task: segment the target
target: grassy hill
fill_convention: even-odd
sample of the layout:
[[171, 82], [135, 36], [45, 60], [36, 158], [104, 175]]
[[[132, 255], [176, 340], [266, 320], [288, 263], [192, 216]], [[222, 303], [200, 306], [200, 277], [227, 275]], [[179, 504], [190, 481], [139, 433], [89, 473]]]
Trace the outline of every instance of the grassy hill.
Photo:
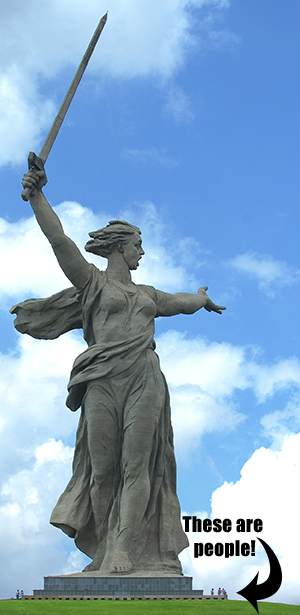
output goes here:
[[[143, 600], [127, 601], [91, 600], [0, 600], [0, 615], [97, 615], [151, 615], [255, 615], [256, 611], [247, 601], [227, 601], [172, 600], [168, 601], [164, 600], [153, 601]], [[265, 602], [258, 602], [259, 615], [300, 615], [300, 606], [296, 606]]]

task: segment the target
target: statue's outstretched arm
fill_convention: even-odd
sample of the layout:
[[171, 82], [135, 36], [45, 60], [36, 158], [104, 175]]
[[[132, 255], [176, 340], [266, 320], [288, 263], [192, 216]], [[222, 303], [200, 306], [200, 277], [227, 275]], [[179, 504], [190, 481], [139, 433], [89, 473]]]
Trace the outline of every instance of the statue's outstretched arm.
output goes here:
[[199, 288], [197, 293], [193, 294], [184, 292], [172, 294], [166, 293], [162, 293], [163, 297], [163, 309], [159, 311], [159, 316], [170, 316], [182, 313], [185, 314], [192, 314], [194, 313], [203, 307], [210, 312], [212, 311], [221, 314], [226, 308], [223, 306], [216, 305], [209, 297], [206, 292], [208, 288], [207, 286]]
[[38, 171], [32, 170], [24, 175], [22, 183], [24, 188], [30, 188], [30, 202], [38, 223], [41, 229], [49, 241], [52, 247], [60, 266], [73, 285], [78, 288], [82, 288], [86, 281], [89, 270], [89, 264], [83, 256], [73, 241], [65, 234], [60, 220], [46, 199], [41, 189], [45, 182], [45, 176], [43, 171]]

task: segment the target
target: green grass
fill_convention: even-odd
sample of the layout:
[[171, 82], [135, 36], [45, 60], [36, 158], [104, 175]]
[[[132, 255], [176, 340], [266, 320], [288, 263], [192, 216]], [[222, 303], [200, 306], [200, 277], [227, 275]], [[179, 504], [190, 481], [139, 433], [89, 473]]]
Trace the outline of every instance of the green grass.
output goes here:
[[[88, 601], [72, 600], [1, 600], [0, 605], [0, 615], [7, 615], [97, 615], [194, 615], [255, 615], [256, 611], [247, 601], [210, 601], [189, 600], [125, 601], [92, 600]], [[275, 603], [258, 602], [259, 615], [300, 615], [300, 606], [287, 605]]]

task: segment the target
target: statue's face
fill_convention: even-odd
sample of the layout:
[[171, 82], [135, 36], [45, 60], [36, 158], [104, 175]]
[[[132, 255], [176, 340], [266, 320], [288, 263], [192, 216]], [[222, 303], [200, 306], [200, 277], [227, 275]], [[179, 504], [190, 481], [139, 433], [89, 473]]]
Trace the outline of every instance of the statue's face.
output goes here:
[[130, 236], [126, 242], [122, 246], [123, 257], [128, 266], [129, 270], [136, 270], [139, 264], [139, 261], [145, 253], [142, 247], [142, 243], [140, 235], [137, 233]]

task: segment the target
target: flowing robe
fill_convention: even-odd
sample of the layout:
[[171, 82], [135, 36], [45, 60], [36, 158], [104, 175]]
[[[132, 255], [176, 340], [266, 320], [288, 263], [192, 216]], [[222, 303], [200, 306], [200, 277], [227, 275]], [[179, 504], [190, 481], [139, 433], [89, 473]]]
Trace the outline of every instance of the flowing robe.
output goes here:
[[[108, 571], [122, 526], [120, 503], [126, 484], [131, 479], [125, 473], [128, 451], [124, 454], [123, 446], [126, 430], [130, 426], [132, 431], [142, 418], [136, 414], [141, 399], [150, 399], [145, 419], [151, 420], [151, 452], [149, 456], [147, 472], [150, 484], [150, 494], [144, 514], [135, 532], [135, 538], [130, 556], [136, 570], [169, 571], [181, 575], [181, 569], [177, 554], [189, 544], [181, 526], [179, 504], [176, 492], [176, 471], [168, 389], [154, 349], [154, 318], [164, 314], [166, 306], [166, 294], [149, 286], [139, 285], [126, 286], [120, 283], [108, 281], [105, 273], [91, 265], [89, 279], [80, 294], [72, 288], [46, 300], [29, 300], [11, 309], [17, 316], [15, 324], [20, 331], [29, 333], [35, 337], [54, 337], [67, 330], [82, 326], [88, 347], [74, 362], [68, 386], [67, 406], [73, 411], [81, 407], [81, 416], [78, 427], [73, 465], [73, 475], [52, 513], [51, 522], [73, 538], [78, 548], [92, 558], [96, 552], [100, 553], [100, 572]], [[109, 407], [114, 423], [116, 459], [110, 470], [110, 491], [105, 518], [101, 521], [101, 531], [96, 526], [91, 497], [91, 488], [93, 477], [91, 452], [88, 443], [88, 424], [85, 402], [89, 386], [98, 386], [100, 407]], [[99, 409], [99, 423], [103, 419]], [[46, 301], [38, 306], [35, 302]], [[31, 317], [35, 309], [35, 318]]]

